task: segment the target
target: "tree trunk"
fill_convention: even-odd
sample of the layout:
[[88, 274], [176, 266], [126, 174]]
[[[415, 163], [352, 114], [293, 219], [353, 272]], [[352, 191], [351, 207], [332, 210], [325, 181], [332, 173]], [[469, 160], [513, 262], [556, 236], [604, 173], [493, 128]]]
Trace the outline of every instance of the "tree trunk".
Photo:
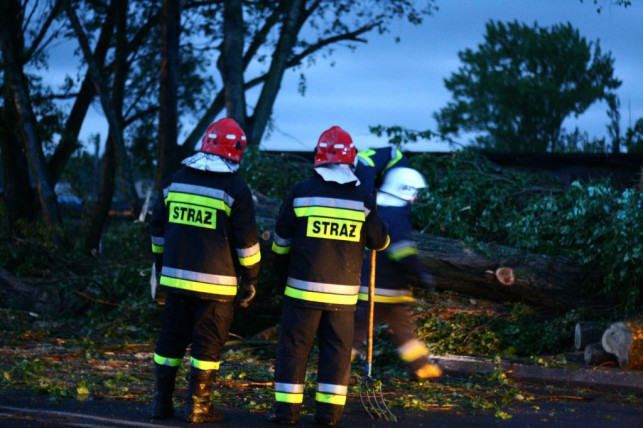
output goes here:
[[10, 90], [7, 86], [3, 84], [4, 107], [0, 109], [0, 122], [4, 131], [0, 135], [0, 153], [2, 162], [3, 196], [6, 209], [9, 228], [8, 236], [13, 236], [16, 231], [14, 227], [19, 220], [25, 220], [30, 224], [37, 219], [37, 207], [35, 194], [30, 182], [27, 160], [19, 138], [15, 135], [19, 132], [16, 128], [17, 116], [9, 94]]
[[[116, 146], [117, 169], [121, 180], [122, 189], [125, 197], [129, 204], [135, 216], [137, 216], [141, 206], [133, 181], [129, 160], [127, 155], [122, 122], [120, 119], [120, 114], [115, 107], [109, 95], [109, 90], [106, 79], [103, 76], [101, 67], [94, 57], [90, 48], [88, 39], [77, 16], [75, 11], [72, 7], [69, 0], [62, 0], [63, 6], [74, 30], [83, 54], [85, 60], [88, 64], [89, 69], [104, 112], [109, 124], [110, 132], [114, 139]], [[118, 2], [117, 10], [127, 10], [126, 6], [127, 2], [123, 0], [113, 0]], [[120, 61], [119, 57], [114, 59], [116, 62]]]
[[306, 18], [305, 0], [293, 0], [285, 17], [281, 28], [278, 42], [273, 55], [268, 74], [255, 108], [247, 131], [249, 144], [259, 144], [262, 138], [271, 115], [273, 106], [282, 81], [283, 75], [288, 66], [288, 62], [297, 39], [298, 34]]
[[604, 333], [602, 337], [602, 346], [608, 352], [614, 355], [617, 359], [619, 366], [624, 369], [643, 369], [643, 318], [624, 321], [613, 323]]
[[592, 343], [600, 342], [600, 341], [605, 330], [601, 324], [593, 322], [578, 322], [575, 327], [574, 340], [574, 348], [577, 350], [582, 350], [586, 348], [586, 346]]
[[160, 189], [163, 181], [173, 173], [179, 165], [177, 134], [178, 118], [178, 92], [180, 57], [179, 46], [181, 29], [180, 25], [181, 11], [181, 0], [163, 0], [161, 23], [161, 60], [159, 106], [159, 139], [157, 168], [155, 182], [155, 189]]
[[585, 305], [608, 305], [596, 298], [584, 295], [584, 285], [591, 273], [575, 265], [567, 259], [535, 254], [504, 246], [480, 243], [470, 244], [461, 241], [416, 233], [414, 236], [418, 246], [418, 256], [422, 265], [436, 277], [438, 288], [452, 290], [463, 294], [499, 300], [520, 301], [557, 310], [562, 310]]
[[[59, 178], [69, 159], [75, 150], [79, 147], [78, 136], [87, 112], [96, 93], [91, 77], [91, 73], [88, 69], [84, 78], [69, 115], [66, 119], [60, 142], [57, 146], [48, 164], [52, 185], [58, 182]], [[94, 52], [94, 56], [97, 62], [103, 64], [105, 60], [111, 42], [115, 24], [116, 2], [112, 2], [109, 8], [102, 26]]]
[[61, 310], [61, 301], [58, 286], [46, 287], [29, 284], [21, 281], [15, 277], [8, 271], [0, 267], [0, 306], [5, 307], [39, 313], [55, 313]]
[[[115, 130], [110, 126], [103, 161], [103, 167], [99, 194], [88, 227], [85, 243], [86, 251], [96, 256], [100, 255], [100, 243], [114, 195], [115, 182], [116, 156], [118, 140], [113, 134], [119, 130]], [[128, 65], [126, 60], [127, 42], [126, 36], [127, 10], [127, 0], [116, 0], [118, 13], [116, 19], [117, 28], [116, 34], [115, 68], [112, 98], [111, 102], [119, 124], [122, 123], [122, 114], [124, 94]]]
[[[25, 74], [24, 76], [22, 54], [24, 50], [21, 27], [23, 22], [20, 1], [4, 1], [0, 10], [0, 45], [2, 49], [4, 76], [12, 93], [14, 106], [17, 113], [30, 174], [37, 191], [43, 220], [50, 226], [59, 226], [61, 221], [55, 193], [50, 183], [46, 161], [42, 146], [41, 138], [38, 132], [38, 124], [33, 109]], [[62, 236], [51, 236], [56, 243], [62, 243]]]
[[224, 3], [224, 37], [221, 55], [221, 73], [223, 77], [227, 116], [236, 120], [244, 131], [246, 130], [246, 108], [244, 78], [244, 64], [243, 60], [244, 46], [244, 26], [242, 4], [242, 0], [226, 0]]

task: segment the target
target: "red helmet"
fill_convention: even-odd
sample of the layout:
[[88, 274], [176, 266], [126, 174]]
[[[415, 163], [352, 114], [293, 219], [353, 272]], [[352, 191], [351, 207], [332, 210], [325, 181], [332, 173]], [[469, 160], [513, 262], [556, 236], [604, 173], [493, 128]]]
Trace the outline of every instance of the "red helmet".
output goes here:
[[211, 124], [208, 128], [202, 140], [200, 151], [221, 156], [237, 163], [241, 161], [246, 144], [246, 137], [244, 132], [234, 119], [228, 118], [223, 118]]
[[318, 141], [316, 148], [314, 164], [315, 167], [320, 165], [329, 164], [353, 164], [356, 156], [357, 150], [353, 143], [351, 136], [344, 130], [338, 126], [334, 126], [322, 133]]

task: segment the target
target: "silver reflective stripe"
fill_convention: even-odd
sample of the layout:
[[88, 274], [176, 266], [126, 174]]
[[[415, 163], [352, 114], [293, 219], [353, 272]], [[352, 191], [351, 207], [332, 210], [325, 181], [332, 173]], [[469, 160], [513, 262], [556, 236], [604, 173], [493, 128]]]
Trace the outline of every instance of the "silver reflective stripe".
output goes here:
[[164, 246], [164, 237], [155, 237], [153, 236], [151, 240], [153, 245]]
[[342, 199], [319, 197], [301, 197], [293, 199], [293, 208], [304, 207], [314, 207], [318, 206], [321, 207], [340, 208], [361, 211], [365, 211], [364, 203], [361, 201], [346, 200]]
[[339, 395], [346, 395], [348, 390], [347, 386], [330, 384], [323, 383], [319, 383], [317, 387], [317, 391], [323, 393], [327, 393]]
[[211, 284], [230, 285], [237, 285], [237, 276], [228, 276], [208, 274], [179, 269], [163, 266], [161, 274], [168, 277]]
[[209, 197], [220, 200], [223, 200], [227, 205], [231, 207], [234, 201], [232, 197], [222, 190], [208, 187], [181, 183], [173, 183], [163, 190], [165, 199], [170, 192], [185, 193]]
[[289, 277], [287, 280], [287, 285], [302, 290], [334, 294], [343, 295], [356, 295], [359, 289], [359, 285], [343, 285], [305, 281]]
[[400, 249], [409, 248], [416, 248], [416, 245], [414, 241], [410, 240], [402, 240], [404, 241], [399, 241], [391, 244], [386, 248], [385, 252], [394, 252]]
[[241, 249], [239, 248], [236, 249], [238, 257], [248, 257], [254, 255], [260, 251], [260, 247], [259, 243], [256, 244], [250, 247]]
[[274, 233], [274, 242], [278, 245], [282, 247], [290, 246], [292, 241], [292, 239], [286, 239], [281, 237], [276, 233]]
[[[411, 290], [401, 289], [389, 289], [379, 288], [375, 287], [375, 294], [381, 296], [412, 296], [413, 294]], [[365, 286], [361, 286], [358, 292], [367, 294], [369, 292], [369, 288]]]
[[279, 392], [292, 393], [303, 393], [304, 389], [304, 384], [300, 384], [284, 383], [275, 382], [275, 391]]

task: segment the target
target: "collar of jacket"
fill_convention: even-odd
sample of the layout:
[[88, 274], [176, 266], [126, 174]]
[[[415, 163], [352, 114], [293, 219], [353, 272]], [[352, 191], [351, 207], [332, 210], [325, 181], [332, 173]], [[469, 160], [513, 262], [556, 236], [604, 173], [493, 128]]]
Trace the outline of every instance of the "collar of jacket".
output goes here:
[[198, 152], [193, 155], [183, 160], [181, 163], [186, 166], [195, 169], [204, 171], [224, 173], [236, 173], [239, 168], [239, 164], [230, 161], [217, 155], [203, 152]]
[[359, 186], [360, 181], [354, 173], [354, 166], [346, 164], [324, 164], [326, 165], [321, 165], [314, 168], [315, 172], [320, 175], [323, 180], [326, 181], [336, 182], [340, 184], [345, 184], [353, 182], [355, 186]]

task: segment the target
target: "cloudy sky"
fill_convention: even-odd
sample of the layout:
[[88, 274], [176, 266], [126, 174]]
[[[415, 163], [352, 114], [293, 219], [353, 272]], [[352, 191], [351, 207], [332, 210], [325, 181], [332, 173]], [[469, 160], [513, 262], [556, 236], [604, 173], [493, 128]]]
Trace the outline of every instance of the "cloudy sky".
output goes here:
[[[599, 15], [592, 0], [516, 0], [436, 0], [440, 10], [418, 27], [396, 22], [388, 35], [371, 36], [368, 45], [359, 45], [355, 52], [339, 48], [333, 56], [334, 66], [329, 61], [319, 60], [314, 68], [304, 70], [307, 78], [307, 91], [303, 97], [297, 93], [298, 73], [287, 73], [274, 109], [274, 130], [261, 146], [270, 149], [312, 150], [321, 132], [334, 124], [349, 131], [360, 148], [386, 144], [369, 133], [368, 127], [374, 125], [397, 125], [416, 130], [437, 129], [432, 114], [445, 106], [451, 98], [443, 83], [460, 65], [457, 53], [467, 48], [474, 48], [484, 41], [485, 24], [490, 19], [508, 22], [516, 20], [531, 26], [536, 22], [542, 27], [569, 22], [589, 41], [599, 40], [603, 52], [611, 52], [615, 62], [615, 76], [624, 82], [618, 92], [621, 102], [621, 129], [625, 128], [643, 115], [643, 2], [635, 0], [629, 8], [610, 6], [610, 0], [598, 0], [603, 9]], [[608, 122], [606, 103], [596, 103], [579, 118], [564, 122], [565, 129], [571, 130], [577, 126], [591, 136], [605, 136]], [[450, 149], [443, 143], [429, 142], [417, 145], [416, 149], [435, 151]], [[394, 43], [394, 35], [401, 38], [400, 43]], [[460, 142], [466, 145], [467, 139], [461, 138]]]

